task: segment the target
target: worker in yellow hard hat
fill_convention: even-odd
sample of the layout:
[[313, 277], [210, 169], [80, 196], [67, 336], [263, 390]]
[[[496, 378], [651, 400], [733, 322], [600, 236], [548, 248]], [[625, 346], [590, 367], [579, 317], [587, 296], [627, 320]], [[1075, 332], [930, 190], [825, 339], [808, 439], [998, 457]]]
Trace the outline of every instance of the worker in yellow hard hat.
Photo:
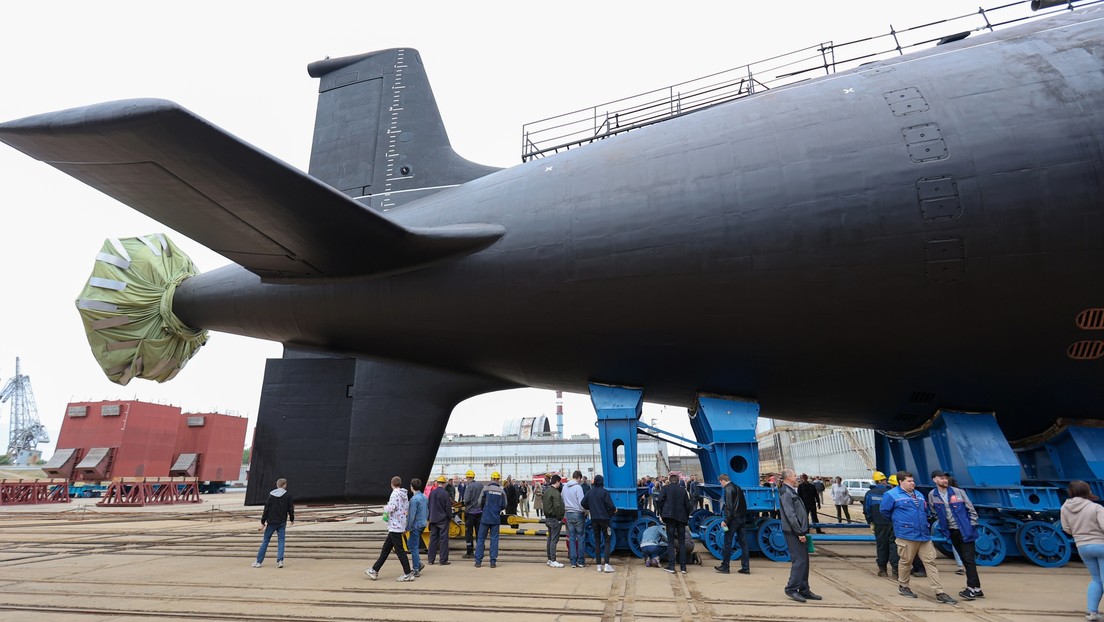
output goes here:
[[481, 516], [482, 509], [479, 504], [484, 487], [475, 478], [475, 472], [469, 469], [466, 473], [464, 488], [461, 498], [464, 513], [466, 552], [462, 558], [469, 559], [474, 558], [474, 542]]
[[[895, 545], [895, 536], [892, 522], [881, 513], [880, 508], [883, 497], [889, 488], [885, 474], [880, 471], [874, 471], [873, 476], [874, 484], [867, 492], [864, 497], [863, 508], [864, 515], [876, 538], [876, 560], [879, 577], [888, 577], [891, 570], [894, 577], [898, 576], [898, 569], [899, 555]], [[896, 474], [888, 479], [891, 484], [896, 485]]]

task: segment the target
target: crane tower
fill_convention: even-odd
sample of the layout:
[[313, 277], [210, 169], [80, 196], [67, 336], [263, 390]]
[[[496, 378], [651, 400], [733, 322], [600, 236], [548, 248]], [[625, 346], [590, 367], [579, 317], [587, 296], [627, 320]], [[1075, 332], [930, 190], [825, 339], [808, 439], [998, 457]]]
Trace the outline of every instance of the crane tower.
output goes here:
[[50, 439], [45, 427], [41, 424], [29, 377], [21, 373], [20, 360], [17, 356], [15, 376], [8, 380], [0, 392], [0, 404], [10, 401], [10, 430], [7, 454], [11, 459], [13, 464], [29, 464], [34, 451], [39, 443], [48, 443]]

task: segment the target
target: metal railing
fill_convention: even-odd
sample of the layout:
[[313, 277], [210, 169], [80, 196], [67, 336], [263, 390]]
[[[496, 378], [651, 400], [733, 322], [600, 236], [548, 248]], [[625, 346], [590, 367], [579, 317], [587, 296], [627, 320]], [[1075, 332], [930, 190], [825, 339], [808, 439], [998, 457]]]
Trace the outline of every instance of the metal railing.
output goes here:
[[888, 33], [837, 44], [829, 41], [673, 85], [525, 124], [522, 129], [522, 162], [545, 156], [704, 109], [821, 75], [828, 75], [879, 60], [896, 57], [921, 48], [960, 40], [976, 32], [987, 31], [1022, 22], [1039, 19], [1055, 13], [1100, 3], [1104, 0], [1072, 0], [1036, 11], [1030, 10], [1031, 0], [1022, 0], [900, 30], [891, 27]]

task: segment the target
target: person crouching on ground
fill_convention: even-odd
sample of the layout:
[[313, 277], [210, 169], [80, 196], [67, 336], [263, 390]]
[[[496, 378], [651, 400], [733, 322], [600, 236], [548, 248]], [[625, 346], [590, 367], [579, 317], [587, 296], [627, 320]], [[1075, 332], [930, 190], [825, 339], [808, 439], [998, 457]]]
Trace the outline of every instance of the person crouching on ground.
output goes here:
[[284, 564], [285, 542], [285, 531], [287, 524], [294, 524], [294, 505], [292, 497], [287, 491], [287, 479], [279, 478], [276, 482], [276, 488], [271, 491], [266, 501], [260, 521], [265, 530], [262, 543], [259, 549], [255, 560], [252, 565], [253, 568], [260, 568], [264, 560], [269, 542], [274, 532], [277, 536], [278, 543], [277, 560], [277, 568], [283, 568]]
[[656, 524], [645, 529], [641, 536], [641, 550], [645, 558], [647, 567], [655, 567], [657, 568], [661, 566], [660, 558], [666, 556], [668, 547], [668, 540], [665, 526], [662, 524]]
[[402, 487], [402, 481], [400, 477], [396, 476], [391, 479], [392, 492], [388, 502], [384, 507], [383, 518], [388, 522], [388, 533], [381, 550], [380, 556], [372, 567], [364, 571], [373, 580], [378, 579], [378, 573], [393, 549], [399, 560], [404, 573], [396, 580], [402, 582], [411, 581], [415, 579], [403, 546], [403, 535], [406, 530], [407, 516], [409, 512], [409, 500], [406, 492]]

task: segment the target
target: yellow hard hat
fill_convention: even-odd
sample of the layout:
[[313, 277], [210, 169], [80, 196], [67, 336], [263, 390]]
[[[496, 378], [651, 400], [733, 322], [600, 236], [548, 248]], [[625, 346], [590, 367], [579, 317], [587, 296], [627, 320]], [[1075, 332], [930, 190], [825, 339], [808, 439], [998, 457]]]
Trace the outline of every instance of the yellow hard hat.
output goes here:
[[501, 476], [499, 472], [497, 471], [493, 471], [490, 476], [492, 480], [499, 480]]
[[888, 478], [888, 483], [893, 486], [897, 486], [898, 484], [897, 478], [896, 474], [892, 475]]
[[872, 479], [876, 482], [886, 480], [885, 474], [877, 470], [873, 472]]
[[439, 483], [446, 483], [447, 481], [446, 477], [443, 475], [439, 475], [435, 480]]
[[474, 471], [469, 469], [468, 471], [467, 469], [465, 476], [468, 478], [475, 478], [475, 473]]

